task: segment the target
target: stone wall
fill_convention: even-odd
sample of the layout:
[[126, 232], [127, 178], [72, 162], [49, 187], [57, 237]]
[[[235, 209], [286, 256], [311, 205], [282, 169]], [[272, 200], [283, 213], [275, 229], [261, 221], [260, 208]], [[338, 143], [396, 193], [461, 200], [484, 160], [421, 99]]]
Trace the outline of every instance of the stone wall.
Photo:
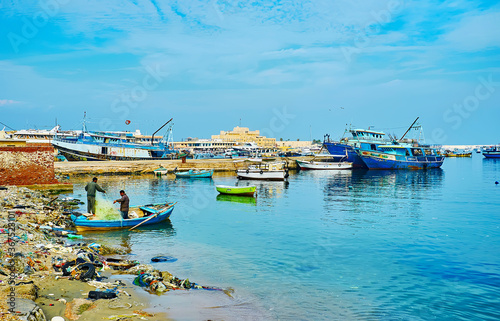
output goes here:
[[9, 147], [0, 146], [0, 185], [22, 185], [45, 184], [51, 184], [58, 183], [54, 175], [54, 150], [52, 146], [43, 146]]

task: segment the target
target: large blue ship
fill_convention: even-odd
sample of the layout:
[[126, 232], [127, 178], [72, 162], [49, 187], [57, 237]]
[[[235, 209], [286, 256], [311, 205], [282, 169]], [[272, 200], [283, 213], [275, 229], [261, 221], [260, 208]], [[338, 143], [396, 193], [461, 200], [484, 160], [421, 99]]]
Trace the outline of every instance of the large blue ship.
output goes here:
[[327, 134], [324, 145], [327, 150], [341, 161], [352, 162], [355, 167], [362, 167], [372, 169], [415, 169], [438, 168], [443, 164], [444, 158], [436, 149], [429, 146], [420, 145], [417, 140], [404, 140], [404, 138], [411, 129], [422, 129], [420, 125], [414, 126], [419, 118], [417, 118], [399, 140], [393, 137], [390, 139], [386, 138], [384, 133], [376, 131], [358, 129], [349, 131], [352, 137], [340, 139], [340, 142], [331, 142]]
[[405, 143], [401, 144], [394, 142], [392, 144], [386, 145], [381, 145], [377, 147], [377, 151], [356, 150], [357, 153], [369, 169], [422, 169], [439, 168], [443, 163], [445, 157], [439, 154], [437, 149], [416, 144], [409, 144]]
[[422, 145], [413, 140], [404, 140], [404, 138], [411, 129], [418, 129], [422, 130], [421, 126], [414, 126], [419, 118], [417, 118], [399, 140], [394, 139], [391, 143], [387, 144], [377, 145], [375, 150], [355, 149], [358, 155], [369, 169], [423, 169], [438, 168], [442, 166], [445, 157], [439, 153], [437, 149], [427, 145]]

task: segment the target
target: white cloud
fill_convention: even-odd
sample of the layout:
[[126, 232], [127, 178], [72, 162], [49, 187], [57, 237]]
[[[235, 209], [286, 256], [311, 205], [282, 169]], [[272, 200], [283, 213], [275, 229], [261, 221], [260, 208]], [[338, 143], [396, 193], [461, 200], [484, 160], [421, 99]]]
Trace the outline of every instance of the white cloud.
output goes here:
[[0, 99], [0, 106], [15, 104], [20, 103], [20, 101], [17, 101], [9, 99]]
[[486, 49], [496, 48], [500, 48], [500, 37], [498, 36], [498, 32], [500, 17], [500, 12], [495, 11], [491, 12], [474, 13], [473, 15], [468, 15], [461, 20], [458, 24], [450, 26], [450, 31], [443, 36], [443, 41], [454, 49], [466, 51], [478, 51]]

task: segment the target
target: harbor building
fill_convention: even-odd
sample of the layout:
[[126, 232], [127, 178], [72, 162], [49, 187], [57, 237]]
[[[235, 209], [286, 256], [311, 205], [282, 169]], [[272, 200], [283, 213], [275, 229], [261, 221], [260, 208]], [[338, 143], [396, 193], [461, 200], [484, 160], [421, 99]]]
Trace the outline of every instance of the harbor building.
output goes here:
[[205, 151], [209, 150], [216, 151], [223, 151], [227, 149], [230, 149], [237, 143], [233, 141], [223, 141], [219, 139], [205, 139], [189, 138], [184, 141], [180, 142], [173, 142], [173, 145], [176, 150], [183, 150], [187, 149], [195, 152], [198, 151]]

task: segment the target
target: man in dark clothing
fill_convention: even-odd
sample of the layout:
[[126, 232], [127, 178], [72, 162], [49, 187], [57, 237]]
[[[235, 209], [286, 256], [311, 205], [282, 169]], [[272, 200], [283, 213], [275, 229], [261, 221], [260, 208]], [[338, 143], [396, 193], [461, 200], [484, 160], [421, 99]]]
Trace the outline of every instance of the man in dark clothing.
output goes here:
[[96, 208], [95, 199], [96, 191], [103, 192], [101, 193], [106, 193], [97, 183], [97, 179], [95, 176], [92, 181], [86, 185], [85, 189], [87, 192], [87, 199], [88, 203], [87, 206], [88, 212], [94, 214], [95, 216], [95, 206]]
[[119, 202], [120, 204], [120, 211], [123, 219], [128, 219], [129, 203], [129, 199], [128, 197], [122, 189], [120, 192], [121, 199], [115, 200], [113, 203]]

